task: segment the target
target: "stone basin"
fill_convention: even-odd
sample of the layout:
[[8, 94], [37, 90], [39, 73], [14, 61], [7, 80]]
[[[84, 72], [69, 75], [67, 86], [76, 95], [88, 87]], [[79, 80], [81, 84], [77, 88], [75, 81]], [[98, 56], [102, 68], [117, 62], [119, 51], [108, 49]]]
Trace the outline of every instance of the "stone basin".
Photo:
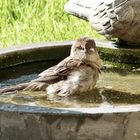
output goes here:
[[[95, 40], [97, 45], [99, 53], [104, 61], [104, 66], [100, 78], [94, 91], [87, 93], [72, 96], [65, 98], [56, 97], [54, 96], [48, 97], [45, 92], [17, 92], [7, 93], [0, 95], [0, 140], [23, 140], [27, 139], [36, 140], [140, 140], [140, 83], [140, 49], [136, 48], [117, 48], [118, 46], [112, 42]], [[49, 67], [57, 63], [68, 55], [70, 50], [70, 47], [73, 41], [67, 41], [63, 42], [44, 43], [14, 47], [0, 50], [0, 87], [11, 85], [28, 81], [37, 77], [37, 74]]]

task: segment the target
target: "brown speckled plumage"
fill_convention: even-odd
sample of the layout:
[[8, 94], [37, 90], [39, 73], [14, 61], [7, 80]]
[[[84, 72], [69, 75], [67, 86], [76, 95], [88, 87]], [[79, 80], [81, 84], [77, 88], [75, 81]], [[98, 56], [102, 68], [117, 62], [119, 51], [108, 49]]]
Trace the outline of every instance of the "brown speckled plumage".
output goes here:
[[0, 89], [0, 93], [2, 93], [17, 90], [21, 90], [28, 91], [26, 90], [33, 91], [47, 91], [47, 94], [52, 94], [54, 93], [60, 96], [65, 96], [79, 92], [84, 92], [90, 90], [94, 87], [99, 76], [101, 64], [101, 61], [98, 54], [94, 40], [87, 37], [84, 37], [79, 39], [72, 45], [70, 56], [66, 58], [56, 65], [40, 73], [38, 78], [28, 83], [24, 83], [17, 85]]

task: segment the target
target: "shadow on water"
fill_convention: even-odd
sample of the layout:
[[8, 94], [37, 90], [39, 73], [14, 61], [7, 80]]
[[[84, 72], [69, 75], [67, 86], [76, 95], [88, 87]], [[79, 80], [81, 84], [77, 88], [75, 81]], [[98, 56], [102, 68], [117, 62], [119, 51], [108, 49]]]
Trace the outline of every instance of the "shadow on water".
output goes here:
[[30, 63], [19, 65], [0, 70], [0, 87], [3, 87], [8, 86], [12, 84], [22, 83], [23, 82], [27, 82], [38, 77], [36, 76], [41, 72], [50, 67], [58, 63], [61, 60], [56, 60], [58, 61], [45, 61]]

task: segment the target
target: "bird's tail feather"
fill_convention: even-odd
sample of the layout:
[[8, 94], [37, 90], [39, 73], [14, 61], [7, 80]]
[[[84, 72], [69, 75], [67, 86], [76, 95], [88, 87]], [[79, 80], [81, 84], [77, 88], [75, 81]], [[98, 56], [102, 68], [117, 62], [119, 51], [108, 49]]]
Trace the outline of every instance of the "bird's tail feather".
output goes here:
[[0, 93], [13, 92], [11, 91], [21, 90], [25, 89], [29, 84], [30, 83], [24, 83], [20, 84], [13, 86], [2, 88], [0, 89]]

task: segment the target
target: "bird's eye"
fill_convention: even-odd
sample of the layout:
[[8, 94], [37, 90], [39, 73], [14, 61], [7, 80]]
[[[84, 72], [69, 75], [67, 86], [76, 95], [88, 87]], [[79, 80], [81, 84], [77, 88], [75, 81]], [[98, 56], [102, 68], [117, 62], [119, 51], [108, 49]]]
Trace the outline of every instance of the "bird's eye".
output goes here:
[[85, 49], [81, 47], [83, 46], [78, 46], [77, 49], [81, 50]]

